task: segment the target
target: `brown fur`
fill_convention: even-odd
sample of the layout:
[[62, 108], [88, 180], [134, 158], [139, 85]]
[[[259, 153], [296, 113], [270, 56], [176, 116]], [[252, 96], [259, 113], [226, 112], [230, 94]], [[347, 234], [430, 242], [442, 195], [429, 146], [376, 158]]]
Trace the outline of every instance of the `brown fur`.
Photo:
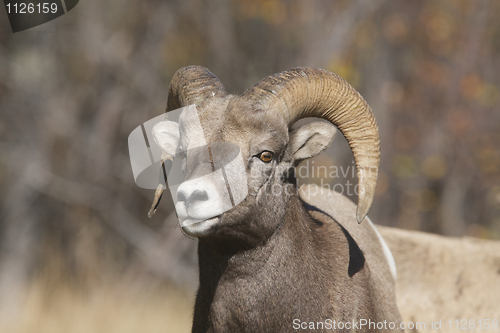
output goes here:
[[[378, 226], [378, 229], [386, 241], [394, 256], [398, 269], [397, 294], [397, 303], [404, 321], [419, 321], [428, 323], [442, 319], [443, 330], [463, 332], [460, 328], [456, 330], [456, 318], [460, 322], [459, 327], [463, 324], [462, 319], [475, 320], [476, 329], [480, 332], [478, 320], [490, 319], [490, 325], [492, 319], [500, 320], [500, 243], [468, 237], [460, 238], [445, 237], [421, 232], [403, 230]], [[448, 330], [450, 318], [453, 330]]]
[[[346, 198], [324, 191], [319, 195], [309, 196], [303, 195], [307, 200], [323, 198], [328, 204], [327, 211], [335, 211], [335, 206], [350, 205], [347, 209], [341, 207], [340, 219], [349, 229], [358, 228], [353, 236], [326, 212], [316, 206], [312, 206], [295, 196], [288, 199], [281, 222], [271, 235], [263, 234], [264, 243], [242, 250], [239, 246], [221, 238], [206, 240], [202, 238], [199, 243], [200, 285], [195, 308], [193, 332], [288, 332], [293, 330], [293, 320], [297, 318], [302, 321], [315, 322], [330, 319], [345, 322], [362, 319], [370, 319], [374, 321], [401, 321], [394, 303], [394, 283], [385, 265], [378, 241], [368, 222], [358, 226], [355, 215], [356, 206]], [[358, 332], [381, 332], [387, 330], [374, 330], [365, 328]], [[366, 254], [360, 247], [366, 250], [373, 248], [377, 254]], [[268, 207], [262, 207], [262, 213], [272, 209], [272, 201]], [[239, 243], [253, 244], [255, 237]], [[373, 243], [357, 245], [362, 240]], [[266, 219], [265, 213], [257, 218]], [[351, 214], [345, 215], [346, 209]]]

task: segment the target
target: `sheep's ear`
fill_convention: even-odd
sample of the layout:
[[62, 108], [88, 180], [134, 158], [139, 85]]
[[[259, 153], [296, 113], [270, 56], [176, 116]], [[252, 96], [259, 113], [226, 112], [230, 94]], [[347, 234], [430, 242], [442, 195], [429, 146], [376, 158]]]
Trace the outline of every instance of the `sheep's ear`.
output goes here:
[[316, 121], [302, 126], [296, 129], [291, 132], [289, 142], [285, 156], [290, 162], [296, 165], [303, 160], [317, 155], [327, 148], [333, 140], [337, 131], [335, 127], [332, 124], [325, 122]]
[[176, 152], [178, 146], [179, 138], [179, 126], [177, 122], [167, 121], [163, 121], [158, 123], [154, 126], [152, 131], [153, 135], [155, 141], [162, 150], [169, 155], [174, 156]]

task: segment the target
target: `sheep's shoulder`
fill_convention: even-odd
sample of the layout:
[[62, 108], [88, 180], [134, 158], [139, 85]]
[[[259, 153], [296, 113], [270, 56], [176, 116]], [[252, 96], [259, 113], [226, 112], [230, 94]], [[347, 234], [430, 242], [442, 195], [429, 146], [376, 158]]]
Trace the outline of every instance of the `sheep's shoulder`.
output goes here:
[[372, 273], [385, 280], [394, 282], [396, 278], [396, 268], [393, 256], [385, 242], [373, 224], [368, 217], [359, 225], [356, 219], [356, 205], [348, 198], [339, 193], [328, 189], [313, 185], [305, 185], [300, 188], [299, 192], [300, 198], [304, 201], [306, 209], [312, 217], [326, 224], [336, 222], [344, 228], [354, 240], [363, 253]]

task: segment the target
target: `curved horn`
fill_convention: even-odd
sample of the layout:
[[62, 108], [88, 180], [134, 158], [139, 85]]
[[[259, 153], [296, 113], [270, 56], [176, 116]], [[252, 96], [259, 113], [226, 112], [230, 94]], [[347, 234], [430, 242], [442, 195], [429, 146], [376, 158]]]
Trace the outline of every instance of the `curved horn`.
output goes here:
[[175, 109], [193, 104], [199, 105], [204, 99], [211, 97], [222, 97], [227, 95], [225, 88], [216, 76], [206, 68], [201, 66], [189, 66], [179, 69], [173, 76], [170, 86], [167, 104], [167, 112]]
[[371, 109], [361, 95], [346, 81], [337, 75], [323, 69], [309, 68], [296, 68], [266, 77], [244, 93], [244, 95], [250, 103], [260, 109], [281, 112], [288, 126], [305, 117], [317, 117], [325, 119], [336, 125], [346, 138], [352, 150], [356, 163], [359, 182], [357, 217], [359, 224], [364, 219], [372, 203], [377, 179], [380, 156], [380, 144], [378, 128]]

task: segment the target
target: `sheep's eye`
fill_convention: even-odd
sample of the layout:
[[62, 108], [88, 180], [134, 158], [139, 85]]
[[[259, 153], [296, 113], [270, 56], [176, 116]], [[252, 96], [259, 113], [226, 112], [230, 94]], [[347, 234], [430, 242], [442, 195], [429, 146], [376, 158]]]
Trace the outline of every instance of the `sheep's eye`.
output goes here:
[[273, 157], [273, 153], [268, 151], [264, 151], [259, 154], [259, 159], [266, 163], [272, 162], [271, 161]]

